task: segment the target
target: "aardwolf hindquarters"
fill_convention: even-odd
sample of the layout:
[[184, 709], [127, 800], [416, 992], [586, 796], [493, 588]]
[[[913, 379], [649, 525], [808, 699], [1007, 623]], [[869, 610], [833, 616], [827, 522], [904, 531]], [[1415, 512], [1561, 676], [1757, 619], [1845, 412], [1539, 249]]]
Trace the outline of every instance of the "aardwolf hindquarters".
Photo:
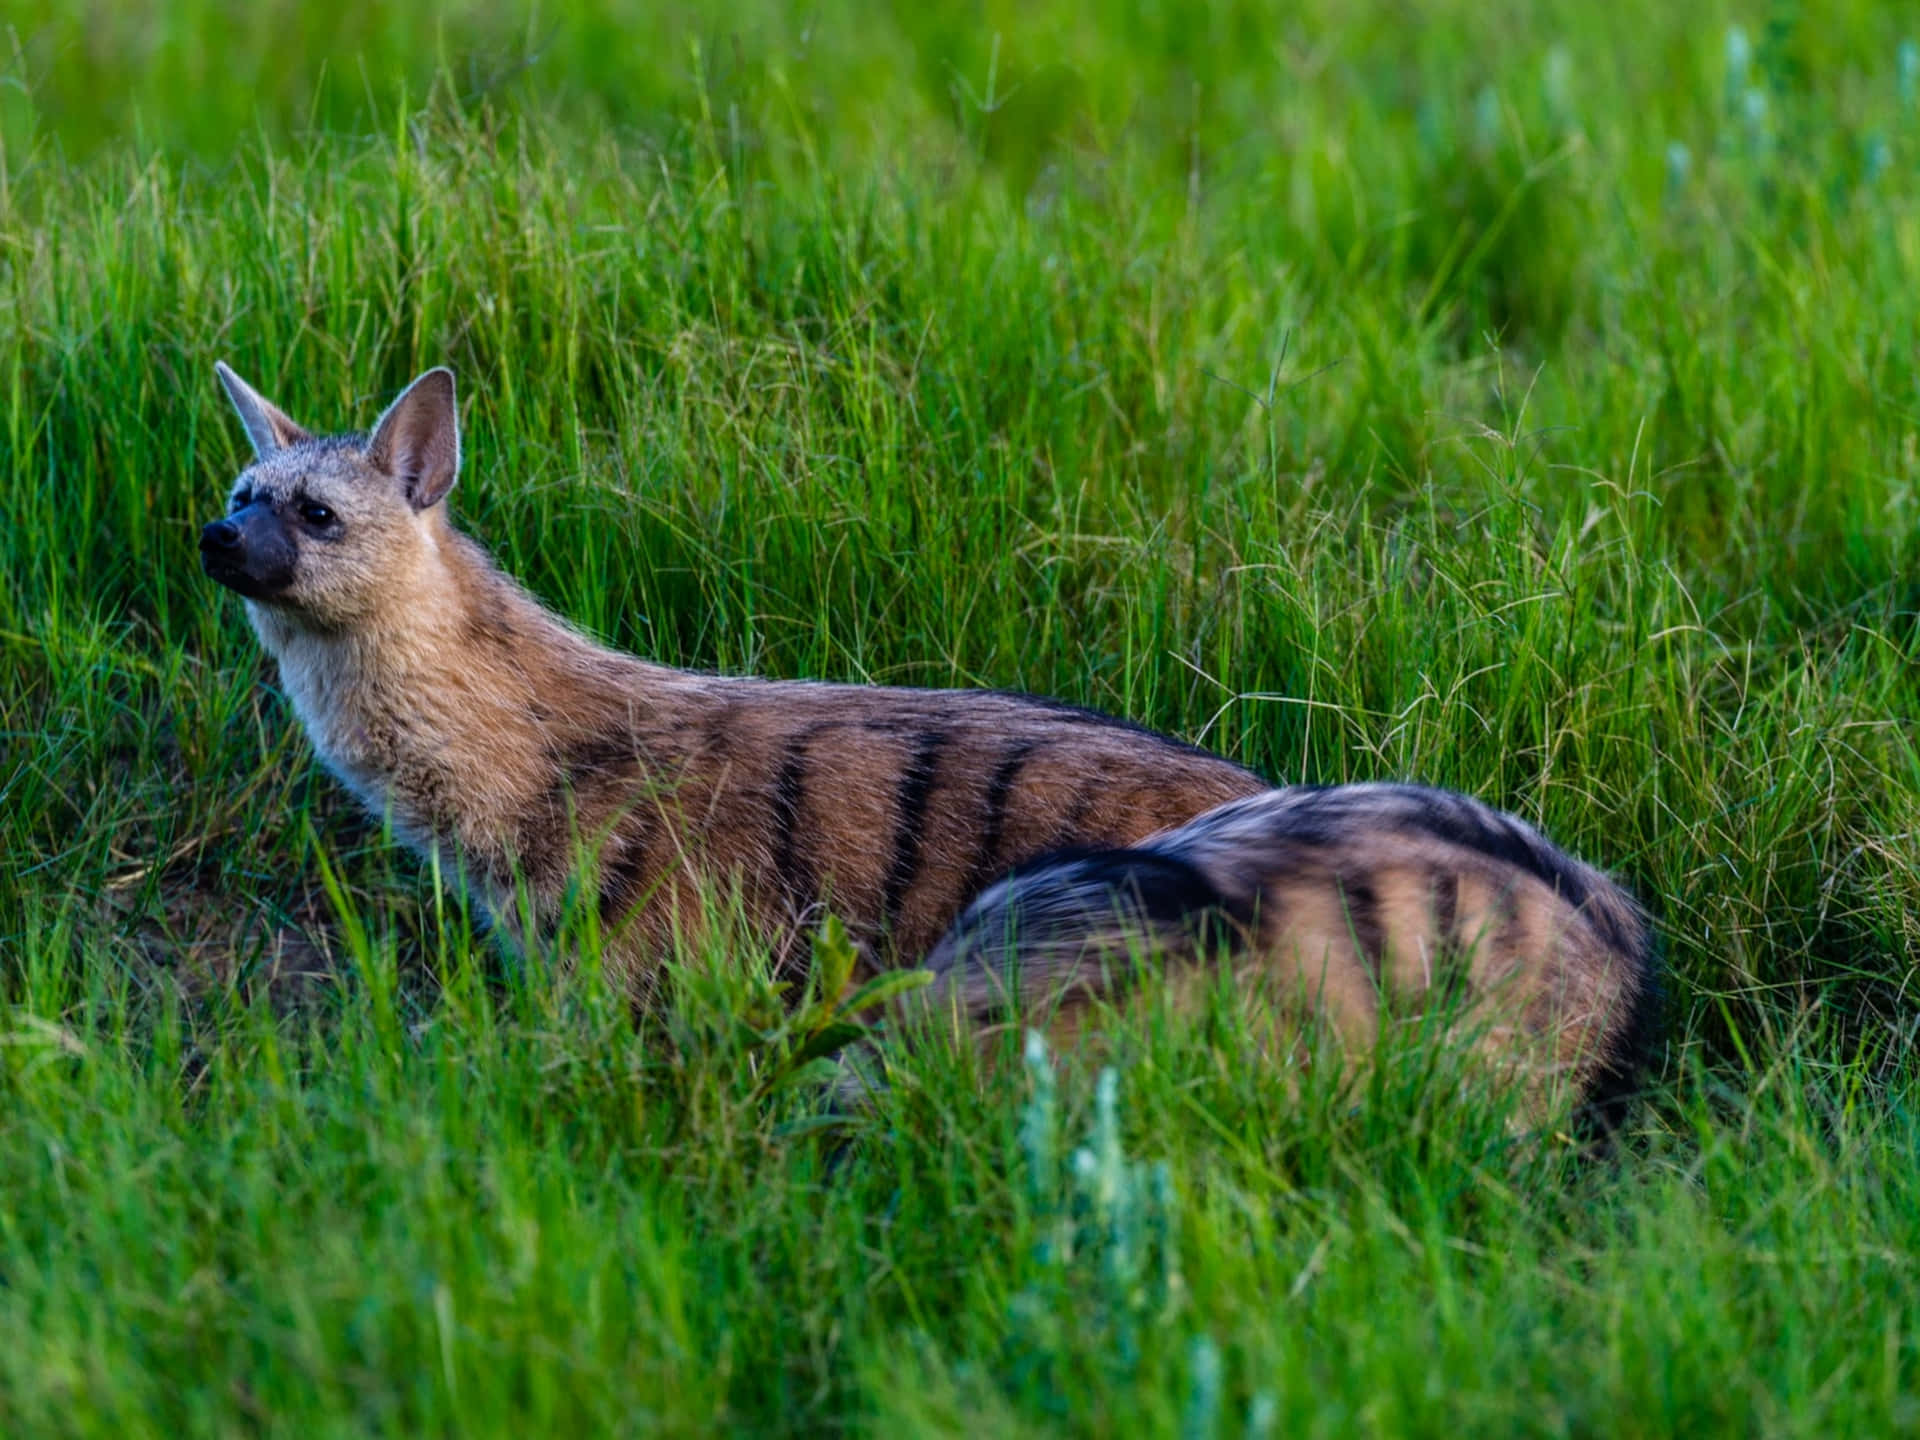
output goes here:
[[1045, 857], [982, 893], [954, 924], [927, 961], [938, 977], [921, 1003], [974, 1020], [1115, 993], [1137, 974], [1142, 954], [1158, 952], [1172, 968], [1231, 954], [1236, 984], [1286, 1005], [1310, 1004], [1337, 1033], [1364, 1048], [1388, 1026], [1441, 1004], [1458, 1006], [1448, 1024], [1502, 1068], [1521, 1073], [1533, 1110], [1569, 1088], [1583, 1104], [1582, 1121], [1606, 1130], [1616, 1123], [1646, 1046], [1655, 996], [1650, 927], [1638, 906], [1606, 876], [1557, 850], [1526, 824], [1462, 796], [1408, 785], [1281, 789], [1227, 803], [1131, 849]]

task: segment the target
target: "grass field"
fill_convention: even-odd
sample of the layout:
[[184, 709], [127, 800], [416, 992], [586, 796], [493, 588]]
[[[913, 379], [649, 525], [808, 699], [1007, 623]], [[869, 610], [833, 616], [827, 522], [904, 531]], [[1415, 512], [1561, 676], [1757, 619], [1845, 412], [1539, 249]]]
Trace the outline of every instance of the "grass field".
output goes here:
[[[1871, 1435], [1920, 1432], [1920, 1009], [1910, 991], [1920, 903], [1920, 129], [1920, 9], [1855, 1], [1757, 6], [1052, 3], [666, 7], [600, 0], [505, 8], [17, 0], [0, 53], [0, 1432], [10, 1435], [472, 1434]], [[232, 598], [201, 579], [193, 541], [246, 455], [211, 368], [220, 357], [312, 425], [361, 426], [419, 368], [457, 367], [469, 444], [455, 512], [547, 600], [603, 637], [673, 663], [759, 674], [1021, 687], [1100, 706], [1210, 744], [1284, 781], [1420, 777], [1506, 805], [1628, 881], [1659, 913], [1673, 975], [1654, 1095], [1611, 1165], [1515, 1142], [1441, 1058], [1410, 1044], [1357, 1089], [1286, 1098], [1218, 1018], [1141, 1024], [1106, 1089], [1080, 1066], [978, 1080], [954, 1054], [917, 1054], [879, 1113], [831, 1133], [749, 948], [680, 957], [670, 1003], [637, 1030], [594, 984], [502, 967], [448, 897], [320, 772]]]

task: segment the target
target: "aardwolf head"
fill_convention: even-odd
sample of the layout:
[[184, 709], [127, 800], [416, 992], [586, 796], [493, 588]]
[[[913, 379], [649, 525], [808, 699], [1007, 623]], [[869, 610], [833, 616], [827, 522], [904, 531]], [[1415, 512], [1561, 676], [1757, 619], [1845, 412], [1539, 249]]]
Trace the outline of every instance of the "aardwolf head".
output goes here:
[[235, 480], [225, 516], [204, 525], [199, 542], [203, 568], [211, 578], [246, 597], [257, 617], [261, 608], [294, 625], [330, 631], [355, 626], [408, 590], [408, 582], [428, 574], [445, 526], [443, 502], [457, 476], [460, 453], [453, 374], [446, 368], [430, 369], [404, 390], [366, 435], [312, 436], [220, 362], [215, 369], [251, 440], [257, 458]]

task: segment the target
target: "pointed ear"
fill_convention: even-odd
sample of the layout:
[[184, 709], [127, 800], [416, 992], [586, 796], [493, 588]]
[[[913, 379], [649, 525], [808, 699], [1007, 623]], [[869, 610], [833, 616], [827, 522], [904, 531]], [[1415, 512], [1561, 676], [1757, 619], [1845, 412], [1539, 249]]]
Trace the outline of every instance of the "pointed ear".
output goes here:
[[223, 362], [215, 362], [216, 373], [241, 419], [258, 457], [263, 458], [276, 451], [311, 438], [309, 434], [243, 380]]
[[439, 367], [422, 374], [399, 396], [377, 422], [368, 445], [368, 459], [377, 467], [400, 482], [413, 508], [421, 511], [441, 501], [453, 486], [461, 462], [454, 377], [450, 369]]

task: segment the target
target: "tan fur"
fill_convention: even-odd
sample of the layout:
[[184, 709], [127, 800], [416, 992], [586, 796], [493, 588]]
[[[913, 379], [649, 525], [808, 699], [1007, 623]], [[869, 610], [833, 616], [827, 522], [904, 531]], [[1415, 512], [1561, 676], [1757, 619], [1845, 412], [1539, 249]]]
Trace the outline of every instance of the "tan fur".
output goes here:
[[[1449, 946], [1471, 952], [1474, 988], [1521, 996], [1516, 1025], [1552, 1036], [1556, 1057], [1591, 1070], [1616, 1052], [1609, 1024], [1638, 980], [1606, 978], [1645, 962], [1617, 926], [1611, 944], [1525, 868], [1387, 820], [1369, 829], [1364, 805], [1315, 845], [1285, 835], [1297, 802], [1231, 762], [1111, 719], [1031, 697], [737, 679], [672, 670], [596, 644], [554, 616], [447, 522], [444, 496], [459, 462], [450, 373], [428, 372], [367, 436], [313, 440], [223, 368], [222, 377], [261, 453], [235, 484], [235, 522], [292, 547], [291, 569], [246, 604], [295, 710], [326, 765], [415, 848], [463, 863], [482, 896], [510, 923], [516, 883], [528, 887], [539, 924], [552, 920], [583, 842], [590, 849], [612, 970], [642, 997], [675, 935], [696, 922], [702, 885], [736, 886], [757, 928], [785, 955], [828, 903], [870, 953], [898, 961], [931, 955], [944, 995], [977, 1017], [995, 1004], [996, 981], [949, 931], [970, 901], [990, 911], [1000, 876], [1063, 847], [1139, 847], [1176, 861], [1241, 912], [1246, 975], [1307, 994], [1354, 1041], [1371, 1036], [1394, 996], [1430, 990]], [[1639, 922], [1630, 899], [1584, 867], [1592, 904]], [[1034, 967], [1044, 985], [1073, 974], [1078, 959]], [[1436, 925], [1440, 889], [1455, 913]]]

